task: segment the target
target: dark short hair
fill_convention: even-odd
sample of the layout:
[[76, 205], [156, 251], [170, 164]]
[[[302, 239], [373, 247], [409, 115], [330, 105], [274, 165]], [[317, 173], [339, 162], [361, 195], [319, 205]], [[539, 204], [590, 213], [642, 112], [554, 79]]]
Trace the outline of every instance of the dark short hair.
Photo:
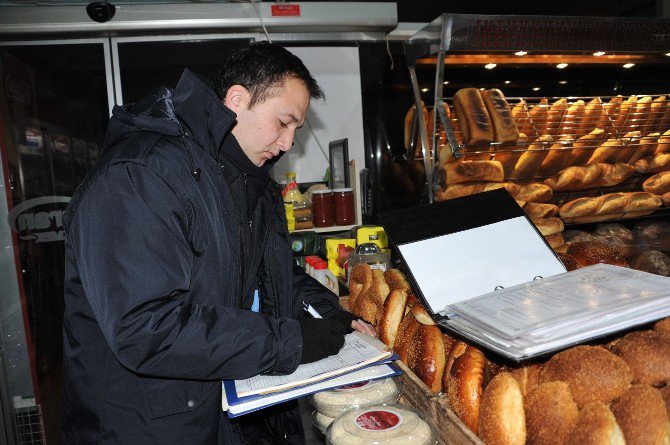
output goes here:
[[312, 98], [317, 99], [324, 99], [324, 94], [301, 60], [296, 56], [281, 46], [263, 41], [255, 43], [241, 50], [237, 51], [227, 58], [218, 74], [214, 85], [216, 94], [223, 100], [229, 88], [234, 85], [241, 85], [250, 91], [251, 96], [250, 107], [262, 102], [273, 96], [277, 87], [282, 86], [286, 79], [293, 77], [302, 80]]

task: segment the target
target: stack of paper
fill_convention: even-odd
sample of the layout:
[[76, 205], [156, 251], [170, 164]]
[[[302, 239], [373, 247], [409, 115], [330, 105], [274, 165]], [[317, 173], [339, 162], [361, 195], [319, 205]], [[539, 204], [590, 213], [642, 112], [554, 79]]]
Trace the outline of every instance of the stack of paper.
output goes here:
[[285, 401], [327, 389], [368, 380], [373, 380], [399, 374], [400, 370], [390, 363], [397, 358], [380, 340], [358, 332], [354, 332], [345, 336], [345, 344], [338, 354], [316, 362], [300, 365], [294, 373], [282, 376], [270, 375], [260, 375], [243, 380], [227, 380], [223, 382], [223, 409], [228, 411], [229, 417], [234, 417]]
[[599, 264], [493, 292], [448, 306], [445, 311], [450, 320], [441, 322], [447, 327], [510, 358], [522, 359], [549, 352], [648, 322], [670, 315], [670, 282], [668, 278], [639, 271], [605, 264]]

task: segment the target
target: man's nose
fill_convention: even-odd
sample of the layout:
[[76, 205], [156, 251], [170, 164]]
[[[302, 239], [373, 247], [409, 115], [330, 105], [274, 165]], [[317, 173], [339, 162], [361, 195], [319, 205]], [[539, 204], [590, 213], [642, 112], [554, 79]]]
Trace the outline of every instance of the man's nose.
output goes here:
[[294, 145], [295, 145], [294, 139], [295, 133], [293, 130], [289, 129], [281, 136], [279, 143], [281, 151], [287, 151]]

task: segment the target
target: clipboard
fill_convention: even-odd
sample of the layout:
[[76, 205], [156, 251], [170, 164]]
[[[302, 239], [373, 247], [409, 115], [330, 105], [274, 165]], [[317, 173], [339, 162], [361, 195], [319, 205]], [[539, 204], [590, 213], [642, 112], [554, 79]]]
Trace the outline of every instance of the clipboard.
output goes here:
[[490, 191], [409, 209], [380, 214], [379, 219], [394, 249], [407, 268], [407, 275], [424, 306], [438, 324], [449, 327], [443, 322], [449, 318], [448, 306], [493, 291], [566, 272], [565, 267], [514, 199], [505, 188]]

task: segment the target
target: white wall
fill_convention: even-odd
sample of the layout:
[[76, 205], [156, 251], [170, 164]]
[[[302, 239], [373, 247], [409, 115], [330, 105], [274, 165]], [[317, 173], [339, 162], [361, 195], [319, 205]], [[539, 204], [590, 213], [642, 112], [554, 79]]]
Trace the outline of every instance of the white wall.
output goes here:
[[[286, 47], [292, 52], [302, 59], [306, 66], [322, 88], [326, 96], [326, 100], [312, 100], [306, 123], [296, 134], [294, 147], [277, 162], [272, 170], [272, 177], [280, 183], [285, 182], [285, 174], [290, 171], [296, 171], [298, 182], [317, 182], [322, 180], [328, 165], [328, 143], [334, 140], [348, 138], [349, 160], [355, 159], [357, 171], [364, 167], [364, 149], [361, 88], [358, 47]], [[310, 130], [310, 125], [316, 137], [316, 141]], [[318, 147], [317, 139], [324, 152]]]

